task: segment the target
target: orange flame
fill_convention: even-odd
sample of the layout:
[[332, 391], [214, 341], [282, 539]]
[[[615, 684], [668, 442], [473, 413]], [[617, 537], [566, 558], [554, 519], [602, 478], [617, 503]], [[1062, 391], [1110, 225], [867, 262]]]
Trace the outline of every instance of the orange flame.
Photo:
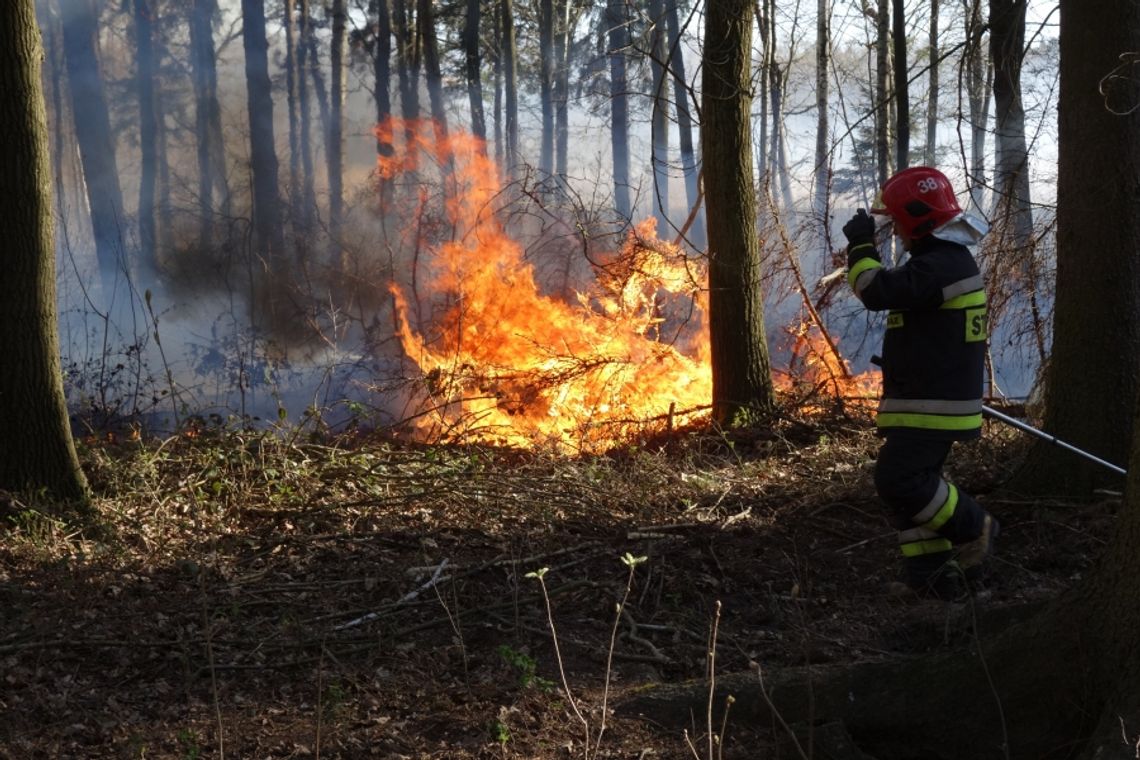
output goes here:
[[776, 373], [776, 387], [794, 396], [801, 407], [809, 410], [825, 408], [822, 402], [840, 400], [865, 409], [871, 409], [877, 401], [881, 376], [876, 369], [853, 375], [849, 364], [814, 324], [806, 321], [788, 328], [787, 332], [791, 338], [791, 356], [787, 370]]
[[[595, 282], [572, 303], [543, 294], [521, 245], [506, 234], [495, 208], [504, 184], [481, 141], [466, 133], [437, 131], [430, 121], [391, 120], [376, 127], [378, 138], [393, 145], [402, 141], [405, 149], [379, 158], [379, 176], [389, 181], [436, 166], [446, 189], [443, 208], [454, 234], [433, 249], [425, 283], [414, 292], [445, 301], [446, 309], [417, 330], [408, 291], [394, 283], [391, 287], [402, 347], [423, 373], [423, 389], [411, 421], [418, 435], [433, 440], [463, 440], [522, 446], [551, 444], [589, 451], [602, 449], [639, 431], [672, 425], [675, 420], [692, 421], [707, 415], [712, 386], [708, 337], [704, 324], [704, 270], [675, 246], [657, 239], [653, 218], [636, 225], [620, 251], [596, 267]], [[850, 373], [831, 352], [805, 352], [805, 371], [850, 379]], [[691, 304], [688, 320], [663, 317], [663, 305]], [[814, 340], [807, 330], [799, 340]], [[820, 357], [824, 366], [808, 366]]]

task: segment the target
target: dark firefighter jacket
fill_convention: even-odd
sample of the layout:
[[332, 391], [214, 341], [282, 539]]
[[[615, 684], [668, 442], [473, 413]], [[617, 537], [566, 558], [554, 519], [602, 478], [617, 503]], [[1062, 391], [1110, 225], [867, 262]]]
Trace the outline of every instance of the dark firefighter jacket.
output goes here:
[[873, 247], [852, 250], [848, 281], [868, 310], [889, 310], [882, 352], [883, 389], [876, 423], [881, 433], [904, 432], [946, 440], [961, 440], [979, 437], [982, 419], [984, 357], [987, 336], [985, 291], [981, 274], [968, 247], [929, 236], [913, 241], [909, 260], [892, 270], [883, 267]]

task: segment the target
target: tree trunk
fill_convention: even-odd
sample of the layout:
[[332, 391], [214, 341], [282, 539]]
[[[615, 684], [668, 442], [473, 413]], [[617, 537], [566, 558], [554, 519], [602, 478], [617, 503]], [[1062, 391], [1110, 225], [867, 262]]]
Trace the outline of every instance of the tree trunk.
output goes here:
[[992, 217], [1000, 221], [993, 226], [1005, 228], [1014, 248], [1023, 249], [1031, 243], [1033, 231], [1024, 108], [1020, 84], [1021, 64], [1024, 52], [1026, 0], [990, 0], [990, 39], [991, 59], [994, 66], [993, 87], [996, 126], [994, 179], [995, 191], [995, 208]]
[[345, 0], [333, 0], [331, 11], [332, 19], [330, 94], [330, 116], [327, 141], [328, 155], [330, 260], [338, 271], [345, 271], [344, 251], [341, 244], [344, 209], [344, 136], [344, 103], [346, 92], [346, 64], [345, 59], [346, 15]]
[[669, 113], [666, 83], [667, 32], [663, 0], [649, 0], [649, 21], [652, 26], [651, 39], [650, 66], [652, 74], [651, 117], [651, 136], [652, 148], [651, 161], [653, 173], [653, 212], [657, 219], [658, 234], [672, 236], [673, 230], [670, 225], [669, 178], [669, 159], [668, 155], [669, 141]]
[[892, 36], [893, 52], [894, 91], [896, 108], [896, 150], [895, 171], [901, 171], [909, 166], [910, 140], [910, 124], [907, 39], [905, 21], [904, 0], [892, 0], [893, 18], [893, 32]]
[[309, 53], [312, 46], [313, 33], [310, 13], [309, 0], [300, 0], [300, 12], [299, 45], [297, 53], [297, 87], [299, 113], [301, 176], [301, 207], [299, 211], [301, 232], [296, 238], [297, 256], [302, 260], [306, 258], [308, 238], [313, 233], [316, 204], [312, 138], [312, 114], [308, 76], [310, 68]]
[[706, 238], [703, 211], [697, 210], [701, 203], [696, 155], [694, 148], [690, 98], [683, 55], [680, 45], [681, 38], [678, 5], [678, 0], [666, 0], [666, 9], [670, 51], [668, 65], [673, 74], [680, 156], [689, 210], [688, 214], [693, 220], [688, 233], [688, 239], [694, 250], [704, 250]]
[[795, 228], [794, 213], [794, 198], [791, 188], [787, 159], [787, 146], [785, 136], [784, 114], [785, 96], [787, 81], [787, 71], [790, 66], [790, 60], [787, 67], [781, 67], [776, 55], [776, 31], [774, 12], [770, 17], [773, 23], [769, 31], [770, 46], [768, 60], [768, 90], [770, 102], [770, 128], [769, 187], [774, 204], [778, 209], [782, 205], [785, 226]]
[[767, 350], [761, 287], [759, 242], [756, 229], [756, 207], [751, 148], [751, 36], [752, 8], [749, 0], [725, 0], [707, 6], [702, 86], [703, 98], [702, 150], [705, 164], [706, 205], [709, 225], [709, 323], [712, 357], [713, 415], [718, 424], [733, 425], [756, 420], [757, 414], [774, 407], [774, 393]]
[[417, 25], [420, 34], [428, 94], [433, 121], [438, 135], [446, 138], [448, 131], [447, 118], [443, 93], [443, 80], [432, 0], [418, 0]]
[[97, 47], [98, 31], [97, 18], [92, 0], [73, 0], [63, 20], [65, 52], [76, 132], [83, 169], [96, 253], [103, 289], [103, 306], [109, 309], [114, 304], [118, 276], [130, 271], [122, 234], [124, 209], [110, 118]]
[[215, 0], [194, 0], [190, 14], [191, 67], [194, 81], [200, 225], [199, 244], [203, 250], [211, 250], [213, 243], [214, 213], [214, 190], [219, 189], [227, 211], [229, 203], [229, 193], [224, 154], [224, 146], [221, 126], [220, 107], [217, 97], [216, 53], [213, 37], [213, 22], [218, 10]]
[[512, 0], [500, 0], [501, 24], [502, 34], [501, 51], [504, 80], [505, 160], [509, 177], [516, 178], [517, 166], [520, 160], [518, 138], [517, 53]]
[[467, 0], [466, 19], [463, 34], [465, 57], [465, 68], [468, 97], [471, 114], [471, 131], [484, 145], [480, 148], [485, 154], [486, 150], [485, 144], [487, 137], [483, 103], [480, 45], [480, 28], [481, 0]]
[[289, 172], [288, 203], [290, 211], [290, 217], [294, 230], [294, 238], [300, 237], [299, 223], [301, 174], [300, 145], [300, 131], [298, 93], [296, 11], [295, 0], [284, 0], [283, 13], [283, 22], [285, 34], [285, 90], [288, 120], [289, 158]]
[[630, 36], [625, 3], [620, 0], [607, 0], [606, 13], [606, 23], [609, 33], [609, 51], [611, 126], [611, 144], [613, 171], [615, 211], [620, 218], [627, 221], [633, 216], [630, 192], [630, 172], [628, 139], [629, 127], [628, 92], [626, 54], [630, 44]]
[[553, 158], [554, 146], [553, 75], [553, 20], [554, 16], [552, 0], [539, 0], [538, 5], [540, 76], [540, 94], [541, 128], [539, 169], [540, 179], [544, 181], [553, 174], [554, 166]]
[[[1140, 50], [1140, 22], [1135, 4], [1121, 0], [1095, 6], [1070, 0], [1061, 4], [1058, 189], [1057, 266], [1052, 357], [1046, 370], [1044, 428], [1057, 437], [1118, 465], [1125, 459], [1133, 431], [1131, 411], [1140, 380], [1140, 223], [1136, 210], [1140, 205], [1140, 112], [1134, 108], [1135, 84], [1129, 77], [1105, 78], [1121, 65], [1121, 52]], [[1100, 487], [1120, 488], [1119, 477], [1055, 446], [1035, 445], [1010, 487], [1021, 493], [1084, 498]]]
[[554, 33], [554, 59], [555, 63], [553, 96], [555, 113], [555, 171], [559, 179], [559, 186], [565, 183], [568, 171], [569, 133], [569, 79], [570, 73], [569, 56], [573, 38], [573, 29], [577, 21], [576, 17], [571, 17], [571, 0], [557, 0], [554, 5], [558, 21]]
[[[817, 112], [815, 158], [815, 177], [813, 207], [815, 216], [822, 226], [822, 239], [827, 241], [829, 232], [828, 217], [830, 178], [829, 77], [830, 57], [830, 3], [826, 0], [817, 0], [816, 76], [816, 106]], [[830, 256], [825, 247], [825, 256]], [[823, 266], [827, 266], [829, 262], [825, 261]]]
[[141, 159], [138, 216], [140, 252], [139, 263], [149, 272], [156, 271], [156, 185], [158, 169], [158, 131], [156, 95], [155, 91], [156, 65], [154, 39], [154, 30], [156, 19], [153, 0], [134, 0], [134, 13], [137, 55], [136, 64], [136, 85], [139, 107], [139, 135]]
[[401, 97], [401, 112], [410, 129], [413, 121], [419, 118], [418, 73], [418, 62], [416, 54], [416, 36], [413, 32], [407, 0], [394, 0], [394, 9], [397, 45], [397, 60], [399, 88]]
[[770, 185], [770, 172], [768, 151], [769, 97], [769, 83], [767, 74], [770, 56], [774, 55], [771, 20], [774, 14], [774, 0], [756, 0], [754, 7], [758, 32], [760, 36], [760, 49], [761, 71], [759, 78], [759, 90], [760, 108], [758, 133], [756, 138], [757, 152], [756, 164], [758, 180], [762, 189], [766, 194]]
[[986, 144], [989, 107], [990, 81], [992, 77], [992, 65], [985, 54], [983, 39], [987, 28], [981, 12], [982, 0], [970, 0], [966, 21], [966, 49], [964, 53], [967, 95], [969, 104], [970, 134], [970, 168], [969, 191], [973, 212], [981, 214], [983, 207], [984, 193], [989, 181], [986, 175]]
[[63, 389], [56, 315], [53, 207], [46, 113], [40, 77], [43, 51], [33, 0], [8, 0], [0, 5], [0, 133], [5, 139], [9, 157], [0, 173], [0, 193], [6, 200], [5, 214], [0, 214], [0, 236], [4, 241], [5, 272], [0, 281], [0, 352], [6, 368], [0, 374], [0, 489], [33, 495], [43, 489], [52, 497], [85, 509], [89, 493], [71, 435]]
[[494, 90], [492, 112], [494, 125], [493, 129], [495, 146], [494, 157], [497, 165], [503, 167], [505, 159], [504, 153], [503, 116], [503, 80], [504, 76], [502, 42], [503, 35], [502, 12], [501, 3], [493, 3], [492, 22], [496, 43], [494, 49], [493, 72]]
[[889, 101], [890, 43], [890, 0], [879, 0], [876, 18], [876, 56], [874, 98], [875, 130], [875, 144], [879, 185], [883, 184], [891, 174]]
[[930, 17], [928, 41], [930, 66], [928, 84], [928, 98], [925, 142], [923, 160], [926, 166], [937, 166], [937, 128], [939, 113], [938, 104], [940, 92], [939, 72], [940, 62], [939, 29], [939, 0], [930, 0]]
[[268, 66], [268, 48], [264, 7], [264, 0], [242, 0], [242, 33], [245, 61], [254, 207], [255, 248], [265, 266], [274, 267], [280, 264], [284, 246], [279, 220], [278, 179], [278, 161], [275, 148], [272, 95]]
[[[376, 30], [373, 65], [376, 113], [377, 124], [384, 124], [392, 118], [390, 87], [391, 69], [391, 45], [392, 27], [388, 4], [388, 0], [375, 0], [373, 9], [376, 14]], [[378, 179], [380, 204], [382, 212], [392, 200], [392, 183], [387, 179], [382, 177]], [[378, 132], [376, 149], [378, 157], [386, 158], [394, 154], [394, 145]]]

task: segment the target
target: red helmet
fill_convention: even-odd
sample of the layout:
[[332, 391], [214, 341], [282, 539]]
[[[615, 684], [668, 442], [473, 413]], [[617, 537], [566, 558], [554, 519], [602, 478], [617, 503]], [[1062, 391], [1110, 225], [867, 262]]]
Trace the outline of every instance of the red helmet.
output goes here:
[[944, 174], [934, 168], [923, 166], [916, 166], [899, 171], [885, 182], [871, 209], [871, 213], [889, 215], [899, 229], [913, 239], [920, 238], [962, 213], [951, 184]]

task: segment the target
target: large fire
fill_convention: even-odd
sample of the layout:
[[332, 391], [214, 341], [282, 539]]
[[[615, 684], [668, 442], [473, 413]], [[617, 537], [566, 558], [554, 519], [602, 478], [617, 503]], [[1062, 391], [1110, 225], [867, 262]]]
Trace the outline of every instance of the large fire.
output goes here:
[[[378, 136], [390, 143], [403, 142], [405, 149], [379, 159], [379, 175], [390, 182], [426, 165], [437, 167], [445, 188], [443, 208], [453, 232], [433, 249], [413, 295], [407, 287], [392, 286], [403, 350], [418, 366], [425, 381], [411, 422], [419, 435], [435, 440], [464, 440], [526, 446], [550, 444], [595, 451], [638, 432], [698, 419], [708, 413], [712, 388], [708, 341], [704, 321], [704, 268], [672, 244], [657, 239], [652, 218], [636, 226], [620, 250], [596, 265], [594, 283], [572, 302], [545, 294], [521, 245], [508, 236], [495, 210], [504, 185], [493, 162], [483, 153], [480, 141], [465, 133], [443, 134], [430, 123], [392, 120], [377, 127]], [[420, 312], [412, 297], [445, 303], [426, 323], [414, 319]], [[663, 304], [689, 304], [690, 318], [663, 317]], [[835, 372], [832, 364], [829, 373], [850, 380], [850, 372]]]

